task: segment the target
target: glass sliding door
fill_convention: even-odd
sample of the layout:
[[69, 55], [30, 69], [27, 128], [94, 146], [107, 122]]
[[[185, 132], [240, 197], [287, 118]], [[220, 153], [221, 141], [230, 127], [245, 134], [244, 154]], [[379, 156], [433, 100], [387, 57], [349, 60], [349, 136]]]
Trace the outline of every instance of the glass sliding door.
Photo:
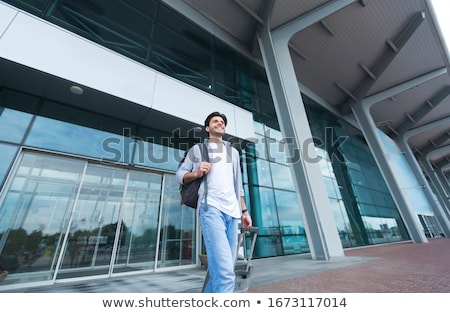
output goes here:
[[89, 164], [85, 173], [79, 195], [73, 211], [73, 215], [68, 236], [67, 247], [58, 274], [57, 278], [78, 277], [78, 276], [108, 274], [111, 260], [122, 201], [126, 186], [127, 176], [127, 171], [122, 169]]
[[158, 267], [167, 267], [191, 264], [196, 263], [196, 251], [195, 247], [196, 237], [196, 216], [197, 210], [191, 208], [184, 205], [180, 207], [180, 197], [175, 175], [165, 175], [163, 193], [163, 197], [161, 215], [161, 220], [158, 257]]
[[91, 276], [110, 276], [116, 273], [147, 270], [154, 271], [162, 267], [195, 264], [196, 210], [180, 205], [178, 187], [174, 174], [123, 168], [118, 166], [107, 166], [90, 161], [38, 152], [23, 151], [13, 169], [0, 202], [0, 263], [11, 273], [1, 284], [10, 284], [75, 278]]
[[138, 270], [154, 269], [155, 263], [159, 218], [162, 181], [162, 175], [153, 173], [136, 172], [132, 171], [129, 176], [129, 180], [127, 189], [120, 227], [119, 237], [117, 243], [117, 252], [113, 272], [120, 272]]
[[0, 206], [0, 262], [10, 273], [8, 279], [19, 282], [48, 280], [52, 278], [72, 210], [76, 197], [85, 165], [85, 162], [76, 160], [34, 153], [24, 153], [19, 160], [12, 180]]

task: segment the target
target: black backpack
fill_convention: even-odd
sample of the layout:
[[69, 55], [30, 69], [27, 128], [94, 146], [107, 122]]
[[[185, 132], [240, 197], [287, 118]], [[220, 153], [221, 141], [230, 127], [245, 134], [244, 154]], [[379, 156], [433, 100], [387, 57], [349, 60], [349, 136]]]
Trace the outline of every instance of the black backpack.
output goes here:
[[[180, 185], [180, 205], [185, 205], [192, 208], [196, 209], [198, 200], [198, 190], [202, 182], [205, 181], [205, 198], [207, 193], [207, 179], [206, 174], [202, 177], [197, 179], [187, 184]], [[209, 157], [206, 144], [204, 143], [199, 143], [202, 157], [202, 161], [209, 162]], [[186, 157], [189, 150], [188, 150], [179, 164], [179, 167], [183, 163]]]

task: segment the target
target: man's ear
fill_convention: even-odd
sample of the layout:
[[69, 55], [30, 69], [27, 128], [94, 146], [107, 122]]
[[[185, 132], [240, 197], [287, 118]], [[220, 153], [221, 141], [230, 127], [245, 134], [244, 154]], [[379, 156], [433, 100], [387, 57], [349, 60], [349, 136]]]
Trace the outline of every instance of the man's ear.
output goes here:
[[205, 126], [205, 132], [209, 133], [209, 126]]

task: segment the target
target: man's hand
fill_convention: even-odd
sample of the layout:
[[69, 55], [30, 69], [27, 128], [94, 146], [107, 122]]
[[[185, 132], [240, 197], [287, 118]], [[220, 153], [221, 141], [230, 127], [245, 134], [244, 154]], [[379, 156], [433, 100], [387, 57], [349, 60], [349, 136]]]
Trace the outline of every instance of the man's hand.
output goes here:
[[212, 166], [212, 163], [206, 162], [201, 162], [198, 169], [198, 172], [200, 172], [200, 177], [201, 177], [209, 172]]
[[248, 211], [244, 213], [243, 213], [241, 218], [241, 222], [243, 227], [252, 227], [252, 220], [248, 212]]

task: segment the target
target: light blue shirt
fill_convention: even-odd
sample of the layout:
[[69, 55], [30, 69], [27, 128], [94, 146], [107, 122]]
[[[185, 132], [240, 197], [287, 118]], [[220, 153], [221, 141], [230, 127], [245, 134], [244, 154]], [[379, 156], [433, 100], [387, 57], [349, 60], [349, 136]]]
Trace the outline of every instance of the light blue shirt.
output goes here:
[[[220, 195], [211, 194], [211, 204], [208, 199], [208, 203], [214, 206], [218, 209], [229, 215], [237, 218], [241, 216], [241, 205], [240, 198], [245, 195], [242, 183], [242, 178], [239, 153], [236, 148], [232, 147], [230, 142], [226, 141], [223, 142], [225, 154], [231, 150], [231, 156], [233, 175], [233, 180], [232, 184], [234, 189], [234, 193], [238, 205], [236, 206], [230, 211], [230, 205], [226, 205], [224, 206], [220, 205]], [[179, 184], [183, 184], [183, 178], [186, 173], [198, 170], [199, 165], [201, 161], [201, 154], [200, 145], [195, 145], [189, 150], [184, 162], [180, 166], [176, 174], [176, 179]], [[204, 199], [204, 183], [203, 181], [199, 188], [199, 200], [197, 204], [197, 208]], [[219, 160], [214, 160], [217, 155], [211, 149], [208, 145], [208, 150], [211, 164], [213, 162], [212, 171], [214, 170], [214, 163]], [[217, 186], [222, 183], [216, 180], [220, 179], [220, 175], [211, 175], [211, 178], [208, 173], [207, 179], [215, 179], [211, 184]], [[229, 157], [225, 160], [220, 160], [222, 162], [229, 162]], [[217, 189], [213, 187], [212, 192]], [[209, 141], [205, 140], [205, 144]], [[209, 193], [209, 187], [208, 189], [208, 195]]]

